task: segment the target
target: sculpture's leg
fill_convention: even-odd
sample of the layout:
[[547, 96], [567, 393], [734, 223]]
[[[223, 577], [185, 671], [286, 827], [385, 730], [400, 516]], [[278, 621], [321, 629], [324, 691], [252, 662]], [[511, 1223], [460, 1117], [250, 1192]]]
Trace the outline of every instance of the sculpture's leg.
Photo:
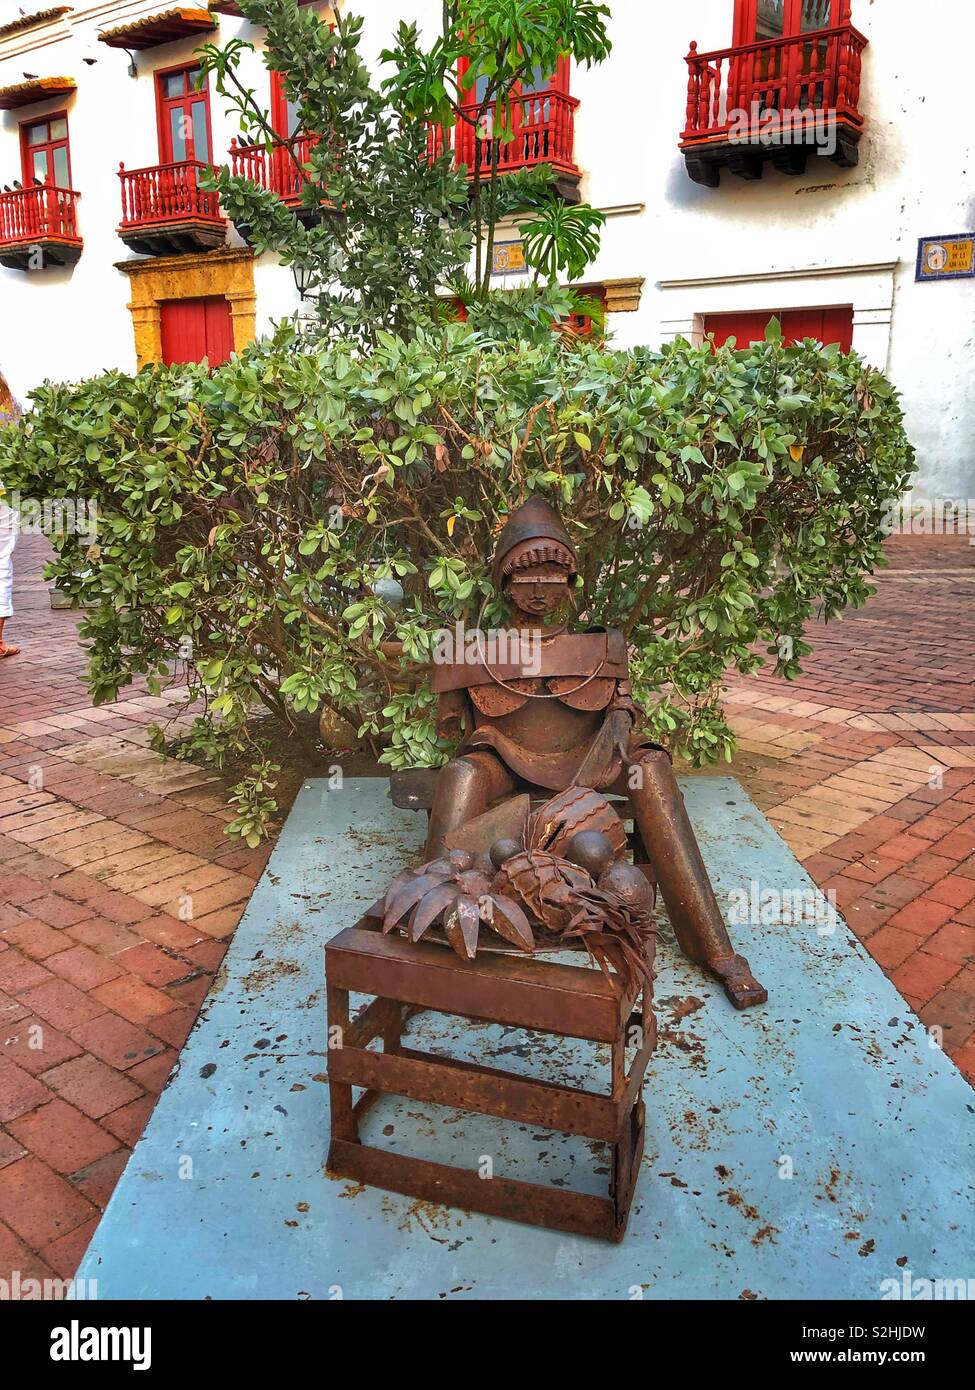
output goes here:
[[439, 772], [429, 822], [425, 858], [429, 860], [442, 853], [444, 836], [488, 809], [492, 802], [517, 786], [516, 778], [493, 753], [485, 750], [475, 750], [446, 764]]
[[669, 759], [663, 751], [646, 751], [622, 773], [614, 790], [628, 796], [679, 944], [683, 953], [719, 978], [730, 1001], [740, 1009], [766, 1002], [767, 992], [754, 977], [745, 958], [736, 954], [717, 902]]

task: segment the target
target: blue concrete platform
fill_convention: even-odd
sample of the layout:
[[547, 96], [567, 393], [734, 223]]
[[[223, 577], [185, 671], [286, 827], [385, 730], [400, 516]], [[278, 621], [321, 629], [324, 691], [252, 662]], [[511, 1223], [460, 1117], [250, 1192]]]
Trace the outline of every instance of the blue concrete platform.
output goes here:
[[[420, 844], [422, 818], [391, 807], [383, 781], [354, 779], [334, 791], [323, 780], [305, 783], [192, 1034], [97, 1230], [78, 1277], [97, 1280], [99, 1298], [645, 1298], [879, 1299], [907, 1278], [975, 1277], [971, 1211], [974, 1094], [841, 920], [829, 932], [807, 874], [732, 778], [688, 778], [684, 791], [720, 901], [732, 893], [809, 892], [805, 920], [736, 927], [734, 937], [771, 995], [766, 1007], [739, 1014], [662, 932], [656, 989], [661, 1045], [647, 1073], [647, 1150], [626, 1241], [619, 1247], [470, 1214], [325, 1177], [322, 1166], [328, 1134], [322, 946], [356, 918]], [[418, 1155], [476, 1167], [486, 1154], [499, 1174], [605, 1192], [608, 1161], [601, 1145], [390, 1097], [371, 1109], [363, 1137]], [[605, 1089], [608, 1057], [588, 1044], [425, 1014], [410, 1025], [418, 1046], [483, 1057], [489, 1064]]]

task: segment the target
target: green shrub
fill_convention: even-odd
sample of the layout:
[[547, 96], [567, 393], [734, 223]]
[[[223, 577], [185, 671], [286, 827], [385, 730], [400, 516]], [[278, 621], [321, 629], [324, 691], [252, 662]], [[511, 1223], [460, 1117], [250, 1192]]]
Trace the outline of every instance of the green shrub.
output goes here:
[[[883, 376], [834, 348], [782, 345], [774, 325], [766, 342], [741, 351], [677, 345], [623, 352], [551, 334], [536, 344], [490, 345], [461, 324], [407, 341], [384, 334], [374, 353], [361, 359], [341, 345], [299, 349], [284, 330], [212, 372], [199, 365], [147, 368], [134, 377], [113, 372], [78, 385], [40, 387], [24, 422], [0, 431], [0, 477], [25, 496], [94, 498], [100, 511], [97, 542], [64, 535], [50, 573], [92, 610], [83, 623], [95, 701], [110, 701], [138, 673], [159, 684], [184, 663], [201, 715], [185, 744], [187, 753], [217, 762], [244, 754], [254, 771], [239, 787], [237, 831], [254, 840], [273, 808], [273, 771], [257, 717], [263, 706], [292, 729], [324, 706], [350, 720], [390, 765], [438, 765], [451, 751], [436, 738], [430, 692], [410, 675], [429, 655], [434, 631], [461, 618], [490, 627], [504, 620], [486, 566], [503, 513], [534, 492], [546, 492], [561, 508], [582, 555], [579, 620], [624, 628], [632, 645], [634, 682], [654, 732], [698, 764], [729, 755], [733, 742], [718, 703], [725, 671], [756, 669], [765, 644], [786, 679], [800, 671], [804, 625], [815, 612], [828, 619], [869, 597], [868, 575], [882, 560], [884, 507], [903, 492], [914, 465], [895, 391]], [[373, 591], [378, 579], [400, 579], [406, 602], [395, 610]], [[402, 659], [380, 649], [390, 640], [403, 643]]]

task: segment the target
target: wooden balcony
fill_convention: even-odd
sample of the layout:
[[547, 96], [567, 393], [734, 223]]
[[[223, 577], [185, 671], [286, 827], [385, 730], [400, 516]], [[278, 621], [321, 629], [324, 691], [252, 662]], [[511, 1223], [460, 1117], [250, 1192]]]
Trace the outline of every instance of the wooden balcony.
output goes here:
[[[306, 171], [312, 149], [319, 143], [319, 137], [301, 134], [276, 143], [269, 148], [264, 144], [239, 145], [231, 140], [230, 155], [232, 174], [247, 178], [262, 188], [276, 195], [306, 225], [319, 220], [323, 214], [334, 209], [334, 205], [324, 199], [317, 209], [303, 204], [303, 192], [309, 181]], [[249, 227], [237, 221], [237, 229], [245, 240], [249, 239]]]
[[32, 270], [51, 265], [73, 265], [80, 256], [83, 244], [77, 230], [76, 218], [77, 192], [47, 184], [0, 193], [0, 265], [13, 269]]
[[695, 182], [717, 187], [722, 165], [745, 180], [761, 178], [766, 161], [784, 173], [804, 174], [810, 154], [827, 158], [840, 167], [855, 167], [864, 119], [859, 109], [861, 57], [868, 40], [847, 22], [836, 27], [704, 53], [692, 42], [686, 60], [689, 72], [686, 123], [680, 141], [688, 173]]
[[200, 188], [200, 174], [211, 166], [194, 159], [133, 170], [119, 169], [122, 200], [122, 220], [118, 228], [118, 235], [131, 250], [148, 255], [169, 255], [210, 249], [225, 244], [227, 222], [220, 210], [217, 194]]
[[[580, 171], [574, 162], [574, 117], [579, 100], [562, 92], [551, 90], [526, 95], [513, 103], [514, 138], [509, 141], [493, 140], [491, 132], [491, 116], [477, 129], [470, 120], [460, 120], [449, 133], [436, 127], [429, 132], [428, 147], [432, 158], [452, 146], [458, 168], [465, 165], [469, 179], [474, 179], [477, 146], [480, 145], [481, 179], [488, 178], [496, 148], [499, 172], [504, 173], [541, 164], [551, 164], [555, 173], [555, 189], [568, 202], [579, 203]], [[472, 119], [477, 110], [476, 105], [469, 105], [464, 110]]]

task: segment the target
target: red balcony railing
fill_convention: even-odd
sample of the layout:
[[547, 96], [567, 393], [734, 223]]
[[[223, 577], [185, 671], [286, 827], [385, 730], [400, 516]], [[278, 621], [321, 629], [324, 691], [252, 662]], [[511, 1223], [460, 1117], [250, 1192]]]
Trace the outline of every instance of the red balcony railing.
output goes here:
[[824, 110], [858, 129], [864, 122], [858, 108], [861, 77], [861, 56], [868, 40], [850, 23], [790, 37], [747, 44], [707, 53], [698, 53], [694, 42], [686, 59], [689, 71], [686, 123], [681, 142], [683, 146], [723, 139], [733, 129], [741, 133], [744, 114], [749, 121], [768, 115]]
[[431, 162], [445, 153], [451, 147], [447, 132], [443, 126], [438, 124], [427, 124], [427, 157]]
[[[465, 164], [470, 172], [474, 170], [476, 146], [481, 145], [481, 168], [487, 175], [492, 163], [492, 146], [497, 145], [498, 168], [503, 172], [544, 163], [574, 174], [578, 172], [574, 160], [574, 115], [579, 100], [564, 93], [551, 90], [523, 96], [512, 104], [513, 139], [506, 141], [492, 139], [493, 113], [489, 113], [478, 129], [468, 120], [459, 121], [452, 132], [457, 165]], [[431, 135], [431, 153], [439, 153], [444, 146], [442, 134]], [[465, 107], [466, 114], [473, 116], [477, 110], [476, 104]]]
[[318, 136], [298, 135], [285, 142], [276, 143], [269, 150], [264, 144], [238, 145], [235, 140], [231, 142], [230, 153], [233, 173], [247, 178], [262, 188], [275, 194], [286, 203], [299, 203], [308, 178], [305, 168], [309, 161], [310, 153], [319, 140]]
[[217, 194], [200, 188], [200, 174], [212, 166], [193, 160], [159, 165], [135, 170], [126, 170], [122, 164], [119, 169], [122, 197], [122, 229], [189, 221], [223, 222]]
[[76, 221], [77, 192], [47, 184], [0, 193], [0, 247], [55, 239], [80, 245]]

